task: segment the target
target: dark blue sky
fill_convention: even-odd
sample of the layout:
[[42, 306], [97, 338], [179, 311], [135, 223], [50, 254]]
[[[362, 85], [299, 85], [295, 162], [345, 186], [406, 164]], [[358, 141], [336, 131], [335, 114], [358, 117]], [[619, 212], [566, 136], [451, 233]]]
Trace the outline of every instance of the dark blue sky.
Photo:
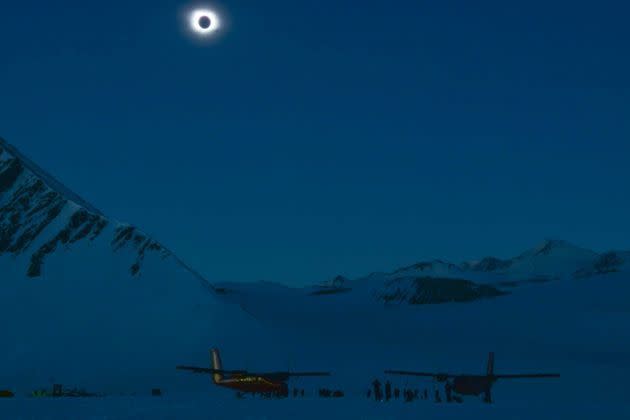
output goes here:
[[229, 22], [213, 43], [198, 43], [186, 30], [182, 16], [194, 3], [158, 0], [92, 2], [4, 1], [0, 7], [0, 134], [114, 219], [134, 223], [154, 235], [211, 280], [273, 280], [296, 283], [325, 280], [338, 273], [354, 276], [435, 257], [458, 261], [487, 255], [510, 256], [551, 236], [596, 249], [630, 248], [630, 83], [628, 4], [618, 1], [583, 2], [478, 0], [474, 1], [233, 1], [216, 4]]

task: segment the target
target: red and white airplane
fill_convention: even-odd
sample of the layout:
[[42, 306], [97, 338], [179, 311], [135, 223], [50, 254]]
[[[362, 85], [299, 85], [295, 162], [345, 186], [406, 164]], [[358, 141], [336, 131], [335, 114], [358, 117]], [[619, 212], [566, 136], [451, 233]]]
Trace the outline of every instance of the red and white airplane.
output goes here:
[[207, 368], [190, 366], [177, 366], [177, 369], [190, 371], [194, 373], [207, 374], [212, 375], [212, 380], [215, 385], [228, 388], [243, 393], [271, 393], [280, 396], [288, 396], [288, 388], [287, 381], [292, 377], [321, 376], [330, 376], [330, 372], [299, 372], [281, 371], [257, 373], [244, 370], [224, 370], [222, 364], [218, 349], [210, 349], [210, 355], [211, 367]]

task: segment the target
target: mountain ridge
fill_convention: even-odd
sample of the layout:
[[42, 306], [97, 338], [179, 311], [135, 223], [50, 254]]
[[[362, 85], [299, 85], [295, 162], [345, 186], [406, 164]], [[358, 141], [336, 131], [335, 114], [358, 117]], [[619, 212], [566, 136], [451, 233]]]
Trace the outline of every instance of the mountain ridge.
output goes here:
[[[76, 242], [83, 241], [91, 242], [98, 238], [108, 226], [113, 227], [114, 231], [111, 240], [111, 250], [115, 252], [127, 246], [135, 248], [138, 256], [128, 269], [133, 276], [139, 275], [147, 252], [155, 252], [166, 258], [171, 257], [211, 288], [211, 284], [168, 249], [135, 226], [119, 222], [107, 217], [98, 209], [55, 178], [5, 140], [0, 137], [0, 255], [9, 254], [16, 256], [29, 253], [30, 260], [25, 270], [28, 277], [34, 278], [42, 276], [42, 267], [48, 256], [60, 248], [70, 249]], [[61, 226], [51, 229], [54, 222], [61, 222]]]
[[20, 163], [36, 175], [53, 190], [54, 190], [63, 195], [70, 200], [83, 207], [92, 213], [103, 216], [102, 212], [86, 200], [67, 187], [34, 162], [5, 140], [4, 138], [0, 137], [0, 158], [2, 157], [3, 149], [20, 161]]

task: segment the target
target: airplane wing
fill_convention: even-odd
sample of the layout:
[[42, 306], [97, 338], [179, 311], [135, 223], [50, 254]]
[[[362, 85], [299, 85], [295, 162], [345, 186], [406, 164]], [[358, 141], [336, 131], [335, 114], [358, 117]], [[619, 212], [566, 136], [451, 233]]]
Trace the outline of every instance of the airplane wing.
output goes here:
[[560, 374], [543, 373], [541, 374], [513, 374], [497, 375], [493, 375], [493, 377], [503, 379], [508, 379], [531, 378], [559, 378]]
[[297, 376], [295, 377], [304, 376], [329, 376], [332, 374], [329, 372], [287, 372], [288, 376]]
[[194, 373], [209, 374], [247, 374], [247, 372], [242, 370], [227, 370], [207, 368], [191, 366], [177, 366], [176, 369], [181, 370], [185, 370], [190, 371]]
[[386, 370], [385, 373], [388, 374], [400, 375], [411, 376], [430, 377], [444, 379], [449, 378], [453, 378], [460, 375], [458, 375], [443, 373], [417, 372], [409, 371], [393, 370]]
[[[419, 372], [407, 371], [389, 370], [384, 372], [387, 374], [404, 375], [409, 376], [432, 377], [437, 379], [443, 381], [450, 378], [453, 378], [464, 375], [441, 373]], [[509, 379], [532, 378], [556, 378], [560, 377], [560, 374], [543, 373], [541, 374], [514, 374], [496, 375], [492, 375], [493, 378], [500, 379]]]
[[329, 372], [297, 372], [279, 371], [274, 372], [267, 372], [261, 373], [247, 372], [248, 375], [258, 376], [274, 380], [285, 381], [291, 377], [306, 377], [325, 376], [329, 376], [332, 374]]

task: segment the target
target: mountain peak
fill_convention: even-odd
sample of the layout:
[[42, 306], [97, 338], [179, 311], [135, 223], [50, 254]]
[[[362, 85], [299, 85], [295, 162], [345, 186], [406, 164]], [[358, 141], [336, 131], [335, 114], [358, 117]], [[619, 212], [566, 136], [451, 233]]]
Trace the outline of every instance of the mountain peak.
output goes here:
[[[92, 205], [66, 187], [4, 140], [0, 138], [0, 256], [11, 254], [29, 278], [46, 276], [45, 267], [59, 256], [76, 252], [82, 252], [87, 248], [103, 247], [101, 258], [97, 264], [109, 265], [108, 259], [123, 261], [132, 277], [138, 277], [142, 274], [145, 261], [156, 256], [162, 259], [173, 257], [178, 264], [199, 279], [204, 280], [184, 264], [167, 249], [137, 228], [110, 220]], [[110, 252], [116, 253], [119, 257], [113, 257]]]
[[562, 255], [566, 256], [573, 255], [589, 255], [594, 256], [598, 255], [594, 251], [580, 247], [564, 240], [552, 239], [546, 239], [541, 243], [534, 247], [526, 251], [515, 259], [549, 256], [555, 255], [558, 256]]
[[547, 239], [533, 248], [534, 252], [538, 255], [547, 255], [553, 251], [562, 248], [566, 249], [575, 248], [579, 248], [564, 240], [554, 239]]
[[[79, 206], [96, 215], [103, 216], [102, 212], [60, 182], [46, 171], [36, 164], [0, 136], [0, 172], [3, 166], [10, 165], [11, 170], [10, 174], [16, 178], [20, 176], [25, 168], [31, 172], [52, 190], [58, 193], [68, 200], [74, 202]], [[2, 192], [2, 178], [0, 178], [0, 192]], [[6, 179], [5, 183], [10, 180]]]

